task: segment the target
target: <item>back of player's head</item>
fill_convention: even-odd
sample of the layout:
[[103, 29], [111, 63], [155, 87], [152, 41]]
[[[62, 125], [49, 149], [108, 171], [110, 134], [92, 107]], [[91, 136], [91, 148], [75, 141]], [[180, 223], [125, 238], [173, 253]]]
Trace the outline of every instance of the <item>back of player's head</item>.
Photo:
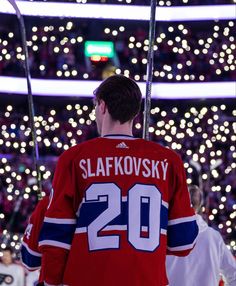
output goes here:
[[197, 186], [195, 185], [191, 185], [187, 188], [189, 189], [190, 197], [191, 202], [193, 207], [196, 211], [196, 212], [200, 212], [199, 211], [203, 203], [203, 194], [202, 190]]
[[139, 113], [142, 99], [142, 95], [137, 83], [133, 80], [122, 75], [115, 75], [108, 78], [101, 83], [99, 87], [95, 90], [94, 94], [97, 101], [103, 100], [107, 106], [109, 112], [111, 116], [114, 121], [118, 121], [122, 124], [126, 122], [130, 121], [135, 118], [135, 116]]

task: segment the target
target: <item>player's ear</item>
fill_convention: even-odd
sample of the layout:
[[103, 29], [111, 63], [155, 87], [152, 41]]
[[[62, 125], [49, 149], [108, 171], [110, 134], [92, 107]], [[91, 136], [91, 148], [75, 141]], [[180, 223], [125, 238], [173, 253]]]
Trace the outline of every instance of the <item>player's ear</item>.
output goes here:
[[102, 101], [101, 99], [100, 104], [99, 106], [102, 114], [105, 114], [107, 107], [106, 103], [105, 103], [103, 99]]

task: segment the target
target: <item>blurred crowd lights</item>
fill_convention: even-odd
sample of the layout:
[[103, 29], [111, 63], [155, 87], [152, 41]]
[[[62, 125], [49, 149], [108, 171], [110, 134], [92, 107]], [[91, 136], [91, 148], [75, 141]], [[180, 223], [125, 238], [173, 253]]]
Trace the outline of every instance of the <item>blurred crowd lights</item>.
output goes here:
[[[185, 61], [180, 60], [174, 65], [170, 65], [164, 64], [157, 69], [154, 68], [154, 78], [159, 78], [171, 81], [175, 80], [176, 82], [207, 81], [207, 74], [199, 74], [189, 73], [189, 69], [194, 63], [193, 61], [196, 56], [205, 56], [207, 61], [212, 67], [216, 76], [221, 77], [222, 73], [235, 71], [236, 66], [235, 51], [236, 47], [234, 34], [232, 30], [235, 24], [230, 19], [225, 27], [221, 27], [220, 22], [215, 24], [213, 30], [209, 29], [209, 35], [205, 38], [199, 38], [193, 46], [191, 32], [191, 25], [185, 23], [169, 25], [167, 32], [161, 32], [156, 38], [154, 50], [158, 52], [158, 46], [162, 43], [166, 43], [171, 49], [173, 54], [186, 55], [190, 58]], [[74, 55], [77, 46], [83, 49], [84, 42], [86, 41], [83, 36], [79, 35], [72, 37], [68, 34], [76, 24], [71, 21], [66, 21], [61, 25], [47, 25], [43, 27], [33, 25], [31, 33], [31, 39], [27, 41], [29, 49], [36, 54], [49, 43], [53, 45], [52, 50], [56, 57], [58, 53], [68, 55]], [[0, 38], [0, 44], [3, 44], [0, 48], [0, 61], [11, 61], [15, 59], [18, 61], [25, 61], [21, 46], [14, 45], [15, 37], [14, 32], [9, 32], [7, 38]], [[80, 71], [76, 66], [63, 64], [61, 68], [55, 71], [55, 78], [77, 78], [90, 79], [90, 73]], [[123, 42], [132, 51], [143, 50], [143, 57], [141, 61], [143, 65], [147, 65], [147, 54], [149, 43], [147, 38], [142, 41], [137, 40], [134, 35], [130, 35], [128, 42]], [[113, 37], [114, 43], [119, 42], [119, 33], [123, 33], [127, 27], [118, 25], [116, 30], [108, 27], [104, 28], [104, 38], [108, 35]], [[128, 76], [131, 75], [132, 66], [138, 68], [140, 62], [136, 56], [130, 56], [130, 63], [131, 69], [116, 68], [116, 74], [122, 73]], [[48, 72], [49, 66], [45, 64], [39, 63], [37, 67], [42, 76]], [[140, 81], [146, 80], [146, 74], [132, 74], [135, 80]], [[62, 39], [56, 36], [59, 33], [66, 34]], [[220, 50], [217, 42], [219, 38], [222, 38], [222, 44], [220, 44]], [[45, 34], [39, 37], [42, 28]], [[7, 47], [10, 45], [13, 46], [14, 51]]]
[[[198, 150], [186, 149], [187, 158], [199, 163], [202, 167], [206, 163], [206, 154], [209, 154], [209, 163], [213, 165], [224, 156], [224, 151], [216, 148], [215, 143], [229, 143], [229, 164], [222, 170], [226, 177], [236, 170], [236, 150], [235, 146], [236, 138], [236, 109], [232, 111], [233, 122], [226, 119], [222, 120], [219, 112], [227, 111], [227, 106], [224, 104], [216, 106], [197, 108], [191, 105], [179, 123], [175, 116], [179, 112], [178, 107], [173, 107], [171, 111], [172, 119], [166, 119], [170, 112], [157, 107], [151, 109], [151, 116], [158, 119], [157, 123], [149, 127], [149, 131], [152, 135], [163, 137], [167, 145], [173, 149], [180, 150], [184, 147], [184, 141], [198, 135], [202, 140]], [[209, 55], [208, 61], [210, 65], [215, 67], [215, 75], [220, 77], [224, 72], [235, 71], [236, 64], [235, 53], [235, 37], [232, 32], [235, 23], [230, 20], [223, 29], [217, 22], [209, 35], [205, 38], [199, 38], [196, 45], [192, 49], [189, 27], [185, 24], [170, 24], [166, 32], [162, 32], [156, 37], [154, 50], [158, 51], [160, 43], [165, 43], [171, 48], [173, 53], [181, 56], [185, 53], [192, 56]], [[51, 109], [49, 115], [34, 116], [38, 142], [47, 149], [54, 148], [65, 150], [79, 142], [84, 133], [84, 127], [94, 125], [95, 113], [91, 106], [82, 104], [68, 104], [62, 110], [69, 113], [67, 124], [71, 127], [70, 131], [65, 132], [64, 142], [57, 133], [62, 126], [61, 122], [57, 117], [61, 110]], [[68, 54], [73, 53], [73, 47], [77, 46], [82, 47], [86, 39], [81, 35], [70, 38], [66, 33], [72, 30], [75, 25], [74, 19], [57, 26], [53, 25], [43, 26], [44, 34], [41, 38], [39, 34], [40, 26], [33, 25], [31, 33], [31, 37], [27, 43], [29, 48], [37, 54], [42, 46], [48, 43], [53, 44], [53, 54]], [[3, 156], [0, 160], [0, 174], [5, 177], [7, 200], [12, 203], [18, 196], [23, 195], [24, 200], [28, 200], [33, 192], [37, 191], [36, 172], [29, 167], [19, 170], [15, 168], [10, 159]], [[24, 155], [33, 143], [30, 139], [29, 116], [24, 114], [21, 121], [2, 125], [0, 131], [0, 146], [6, 148], [12, 152], [19, 152]], [[189, 60], [177, 63], [175, 68], [179, 73], [174, 72], [173, 66], [166, 64], [158, 69], [154, 69], [154, 78], [160, 78], [164, 79], [189, 82], [197, 80], [206, 81], [205, 75], [198, 75], [182, 72], [193, 65], [193, 60]], [[13, 52], [9, 47], [14, 41], [16, 37], [13, 31], [9, 31], [7, 38], [0, 38], [0, 61], [11, 61], [14, 57], [19, 61], [25, 60], [21, 46], [14, 46]], [[225, 210], [232, 189], [231, 185], [222, 186], [217, 183], [210, 188], [212, 193], [223, 193], [217, 206], [213, 208], [208, 216], [210, 221], [214, 221], [217, 215]], [[134, 50], [142, 49], [145, 55], [141, 61], [142, 65], [147, 65], [147, 54], [149, 43], [148, 38], [140, 42], [134, 35], [130, 35], [126, 44], [129, 50]], [[81, 74], [80, 70], [65, 64], [54, 75], [58, 78], [75, 78]], [[236, 217], [236, 204], [233, 204], [232, 209], [228, 214], [228, 220], [217, 225], [220, 230], [224, 229], [229, 235], [234, 230], [232, 225]], [[104, 28], [104, 35], [111, 37], [115, 42], [127, 29], [124, 25], [114, 28], [108, 27]], [[202, 179], [206, 184], [208, 180], [216, 182], [222, 174], [218, 169], [204, 170], [201, 175]], [[40, 164], [43, 181], [50, 181], [52, 173], [49, 165]], [[22, 234], [14, 234], [11, 238], [11, 246], [19, 251]], [[184, 166], [186, 170], [188, 184], [192, 184], [192, 176], [195, 170], [189, 163], [185, 161]], [[211, 48], [221, 36], [227, 40], [226, 44], [223, 40], [219, 51], [211, 53]], [[27, 176], [32, 185], [21, 189], [17, 186], [23, 176]], [[5, 118], [10, 118], [11, 114], [17, 112], [17, 108], [9, 104], [3, 114]], [[129, 77], [131, 70], [117, 67], [116, 74], [123, 73]], [[137, 57], [133, 55], [130, 59], [130, 66], [137, 66], [140, 62]], [[158, 6], [172, 6], [174, 1], [158, 1]], [[134, 74], [134, 79], [138, 81], [147, 80], [144, 74]], [[48, 69], [46, 64], [40, 63], [37, 68], [43, 73]], [[228, 246], [236, 251], [236, 243], [233, 239]], [[212, 128], [212, 135], [207, 132], [204, 121]], [[91, 75], [87, 72], [83, 72], [82, 79], [89, 79]], [[142, 123], [135, 123], [135, 130], [142, 130]], [[131, 4], [133, 0], [117, 0], [117, 2]], [[61, 40], [57, 41], [57, 33], [66, 34]], [[0, 222], [5, 219], [4, 213], [0, 212]], [[87, 0], [78, 0], [75, 2], [86, 4]], [[17, 131], [21, 132], [23, 140], [18, 138]], [[189, 4], [189, 0], [183, 0], [183, 4]], [[6, 248], [6, 244], [2, 243], [1, 248]], [[2, 234], [8, 234], [5, 229]], [[208, 118], [209, 114], [213, 115]]]
[[[149, 131], [157, 136], [162, 136], [166, 142], [167, 146], [177, 150], [184, 148], [184, 140], [191, 138], [200, 134], [202, 139], [199, 149], [194, 152], [190, 149], [186, 149], [186, 154], [188, 158], [203, 165], [206, 163], [206, 153], [210, 156], [210, 165], [215, 165], [219, 159], [224, 155], [222, 149], [215, 149], [214, 142], [232, 142], [229, 151], [229, 164], [225, 169], [225, 175], [229, 175], [236, 167], [234, 160], [236, 156], [235, 146], [236, 136], [229, 134], [234, 134], [236, 126], [235, 120], [236, 116], [236, 110], [232, 110], [231, 116], [234, 120], [228, 121], [226, 118], [222, 119], [219, 113], [223, 113], [228, 110], [226, 104], [222, 104], [218, 106], [214, 105], [197, 108], [194, 106], [190, 106], [179, 123], [176, 120], [176, 115], [179, 112], [178, 107], [173, 107], [171, 111], [156, 107], [151, 109], [151, 115], [154, 118], [158, 117], [157, 123], [150, 126]], [[35, 124], [37, 128], [37, 140], [47, 148], [61, 148], [65, 150], [78, 143], [79, 138], [83, 133], [83, 126], [94, 124], [95, 116], [93, 107], [86, 104], [67, 104], [64, 108], [64, 112], [68, 112], [67, 123], [72, 129], [66, 132], [64, 142], [57, 134], [57, 130], [62, 126], [58, 116], [63, 110], [50, 109], [47, 115], [35, 116]], [[36, 178], [36, 172], [28, 167], [21, 171], [15, 170], [10, 161], [6, 157], [2, 157], [0, 161], [0, 173], [4, 176], [6, 185], [7, 201], [12, 201], [17, 197], [22, 194], [24, 199], [28, 200], [32, 192], [38, 189], [35, 179], [31, 185], [22, 190], [16, 187], [17, 183], [22, 180], [22, 176], [27, 176], [30, 178]], [[23, 115], [21, 121], [17, 122], [13, 122], [1, 125], [0, 145], [9, 148], [8, 150], [19, 150], [22, 154], [26, 153], [26, 149], [29, 148], [31, 140], [29, 139], [30, 131], [28, 124], [29, 119], [28, 115]], [[223, 191], [225, 195], [222, 196], [218, 208], [213, 208], [209, 216], [209, 221], [214, 221], [215, 217], [219, 212], [224, 211], [228, 195], [231, 191], [231, 186], [227, 184], [223, 190], [220, 185], [215, 185], [210, 189], [214, 193]], [[226, 232], [230, 234], [232, 231], [232, 222], [235, 218], [236, 214], [236, 205], [234, 205], [227, 222], [218, 224], [219, 229], [226, 228]], [[210, 172], [203, 172], [201, 176], [203, 181], [214, 180], [218, 178], [220, 174], [218, 169], [214, 169]], [[51, 180], [51, 172], [47, 165], [41, 164], [40, 169], [44, 180]], [[194, 168], [185, 162], [184, 166], [187, 173], [187, 182], [191, 185]], [[7, 119], [12, 114], [18, 111], [11, 105], [7, 105], [5, 111], [4, 115]], [[204, 118], [208, 118], [208, 123], [212, 128], [213, 133], [205, 133], [203, 126], [206, 119]], [[24, 140], [20, 140], [16, 135], [17, 130], [21, 130]], [[135, 129], [139, 130], [142, 128], [142, 124], [136, 122]], [[0, 220], [5, 219], [4, 213], [0, 213]], [[235, 244], [231, 241], [229, 246], [235, 249]], [[167, 120], [167, 116], [173, 117]]]

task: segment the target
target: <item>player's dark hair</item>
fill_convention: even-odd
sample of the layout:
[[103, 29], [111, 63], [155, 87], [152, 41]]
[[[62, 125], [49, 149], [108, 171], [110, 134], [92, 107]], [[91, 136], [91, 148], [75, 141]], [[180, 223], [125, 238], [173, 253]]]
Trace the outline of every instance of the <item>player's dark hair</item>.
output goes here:
[[133, 80], [122, 75], [115, 75], [108, 78], [101, 83], [99, 87], [95, 90], [94, 94], [97, 101], [103, 100], [106, 104], [109, 112], [111, 116], [114, 121], [118, 121], [122, 124], [131, 120], [135, 118], [135, 116], [139, 113], [142, 99], [142, 95], [137, 83]]

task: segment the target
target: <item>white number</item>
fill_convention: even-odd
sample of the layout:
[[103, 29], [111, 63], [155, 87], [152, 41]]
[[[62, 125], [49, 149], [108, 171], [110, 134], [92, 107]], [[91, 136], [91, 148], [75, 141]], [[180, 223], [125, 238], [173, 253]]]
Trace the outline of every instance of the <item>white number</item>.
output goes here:
[[33, 225], [34, 224], [28, 224], [25, 231], [25, 235], [27, 239], [29, 239], [32, 231]]
[[119, 188], [115, 184], [111, 183], [105, 183], [103, 184], [92, 184], [86, 192], [86, 201], [104, 201], [104, 199], [108, 202], [108, 206], [106, 210], [99, 215], [88, 227], [88, 231], [89, 245], [90, 250], [96, 250], [108, 248], [119, 248], [119, 235], [105, 236], [98, 236], [98, 232], [104, 228], [109, 222], [118, 216], [121, 212], [121, 192]]
[[[128, 197], [128, 239], [131, 244], [137, 249], [141, 250], [152, 251], [159, 245], [160, 231], [160, 222], [161, 200], [161, 194], [155, 186], [151, 185], [145, 185], [137, 184], [129, 190]], [[149, 237], [141, 237], [141, 217], [140, 213], [141, 209], [141, 205], [143, 201], [149, 204], [149, 225], [148, 229]]]
[[[160, 223], [161, 201], [161, 195], [159, 191], [155, 186], [151, 185], [136, 184], [129, 190], [128, 195], [128, 241], [137, 249], [145, 251], [153, 251], [159, 246], [160, 234]], [[122, 200], [120, 188], [113, 183], [103, 183], [99, 184], [93, 184], [86, 190], [86, 202], [99, 202], [106, 201], [108, 204], [106, 210], [101, 213], [93, 222], [89, 224], [87, 229], [88, 233], [89, 247], [90, 250], [110, 249], [115, 249], [119, 248], [120, 239], [119, 235], [110, 235], [104, 236], [98, 235], [98, 232], [105, 229], [108, 224], [114, 219], [121, 214], [121, 200]], [[142, 237], [141, 234], [142, 230], [141, 219], [141, 208], [143, 203], [148, 203], [149, 209], [149, 220], [147, 229], [148, 233], [148, 237]]]

